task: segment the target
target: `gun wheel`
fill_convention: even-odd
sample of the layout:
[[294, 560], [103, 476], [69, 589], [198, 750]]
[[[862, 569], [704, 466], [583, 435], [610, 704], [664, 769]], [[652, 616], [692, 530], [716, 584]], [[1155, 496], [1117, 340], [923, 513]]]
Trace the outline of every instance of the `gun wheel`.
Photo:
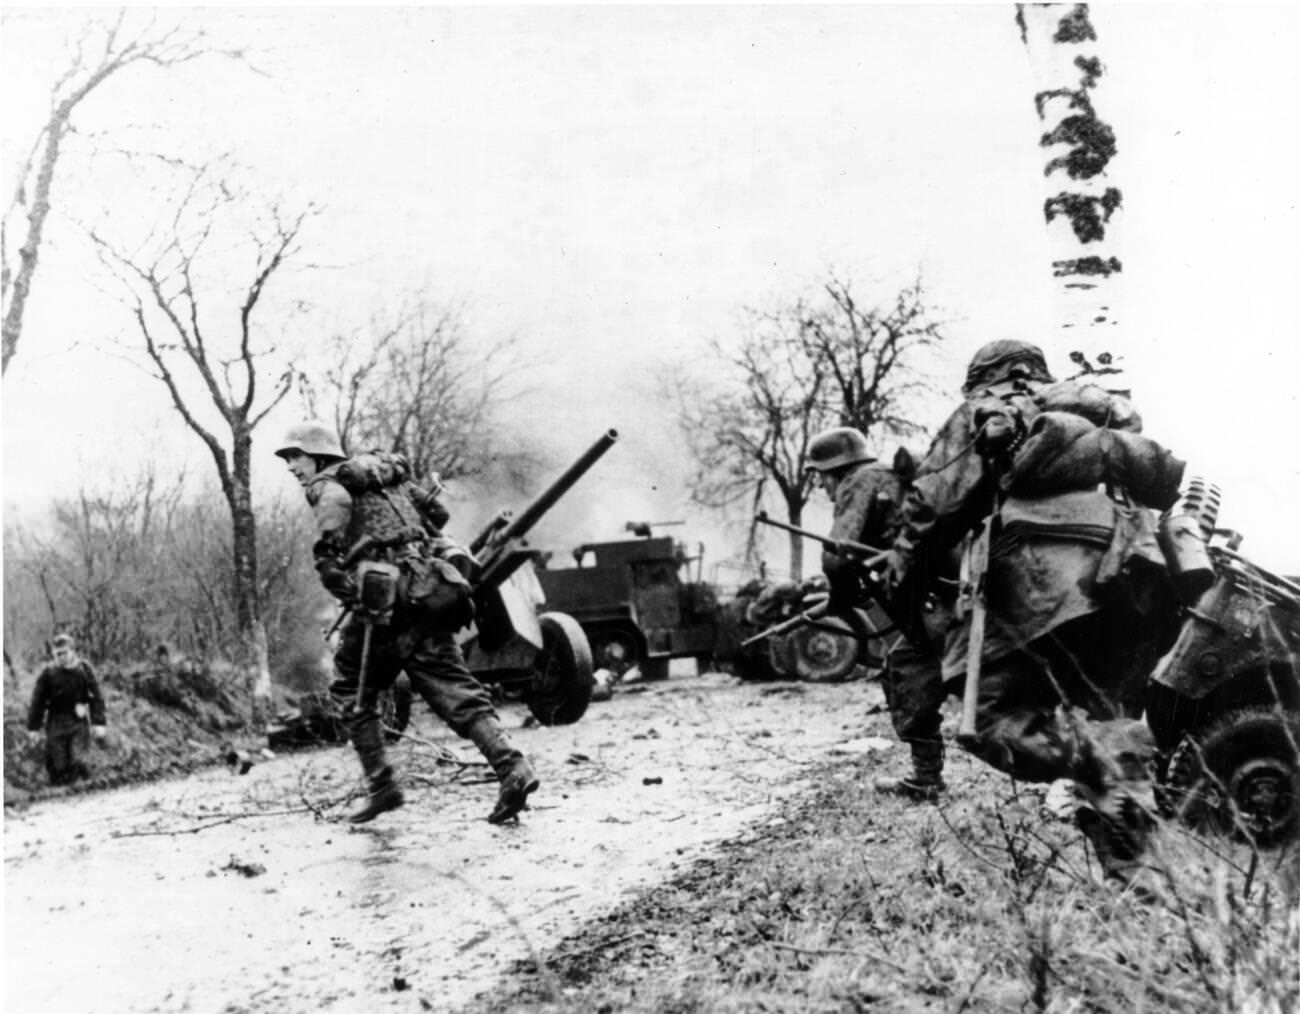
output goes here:
[[584, 715], [591, 700], [594, 684], [591, 652], [586, 636], [575, 619], [563, 613], [543, 613], [538, 617], [542, 632], [543, 644], [534, 661], [530, 685], [524, 701], [540, 723], [547, 726], [573, 724]]
[[1272, 846], [1295, 838], [1300, 832], [1300, 715], [1252, 708], [1227, 715], [1200, 737], [1185, 736], [1171, 756], [1159, 801], [1167, 812], [1190, 825], [1240, 837], [1262, 846]]
[[[857, 664], [858, 641], [848, 624], [839, 619], [821, 620], [818, 625], [800, 628], [789, 635], [789, 648], [795, 676], [807, 682], [839, 682], [848, 677]], [[833, 631], [827, 627], [840, 628]]]

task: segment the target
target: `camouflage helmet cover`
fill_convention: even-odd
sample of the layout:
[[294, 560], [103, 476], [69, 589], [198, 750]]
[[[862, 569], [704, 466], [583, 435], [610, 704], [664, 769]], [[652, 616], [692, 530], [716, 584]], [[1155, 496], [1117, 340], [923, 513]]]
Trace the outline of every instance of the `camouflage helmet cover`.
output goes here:
[[1027, 379], [1051, 383], [1054, 379], [1047, 368], [1044, 354], [1039, 347], [1030, 343], [1016, 340], [1000, 340], [985, 344], [973, 356], [968, 367], [963, 393], [969, 394], [979, 389], [1007, 381], [1017, 374]]
[[315, 456], [342, 459], [346, 458], [339, 439], [333, 427], [321, 421], [309, 420], [289, 427], [280, 446], [275, 452], [278, 457], [286, 458], [293, 453], [301, 453]]
[[815, 436], [809, 444], [807, 470], [823, 473], [846, 466], [874, 461], [875, 457], [869, 453], [866, 439], [860, 431], [851, 427], [836, 427], [824, 431]]

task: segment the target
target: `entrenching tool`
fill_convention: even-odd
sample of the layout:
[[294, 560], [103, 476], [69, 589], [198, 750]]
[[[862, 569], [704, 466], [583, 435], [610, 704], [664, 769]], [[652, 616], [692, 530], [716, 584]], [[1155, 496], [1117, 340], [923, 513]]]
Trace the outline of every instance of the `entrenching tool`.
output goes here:
[[393, 610], [396, 605], [399, 569], [395, 564], [379, 561], [365, 561], [357, 566], [356, 581], [358, 590], [356, 606], [352, 607], [363, 623], [363, 640], [354, 707], [357, 712], [361, 713], [374, 626], [386, 625], [391, 622]]
[[981, 529], [973, 537], [967, 556], [967, 571], [964, 584], [971, 616], [961, 714], [957, 740], [965, 749], [976, 743], [976, 718], [987, 612], [986, 593], [986, 579], [988, 564], [990, 535], [994, 519], [991, 515], [983, 521]]

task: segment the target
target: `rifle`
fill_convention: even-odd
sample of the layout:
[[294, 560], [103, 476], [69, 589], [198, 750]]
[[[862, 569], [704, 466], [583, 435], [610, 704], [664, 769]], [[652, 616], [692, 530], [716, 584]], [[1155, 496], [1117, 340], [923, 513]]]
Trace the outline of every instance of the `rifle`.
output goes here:
[[971, 619], [966, 661], [966, 671], [962, 702], [962, 710], [957, 740], [964, 747], [969, 748], [977, 741], [976, 717], [981, 671], [982, 654], [985, 637], [987, 608], [986, 587], [990, 539], [994, 517], [991, 513], [983, 522], [981, 528], [975, 535], [968, 552], [965, 594], [969, 596]]
[[756, 521], [817, 541], [828, 551], [835, 555], [858, 561], [870, 566], [881, 561], [888, 554], [887, 550], [851, 540], [838, 540], [770, 518], [764, 510], [755, 516]]
[[741, 647], [747, 647], [769, 637], [782, 635], [803, 625], [811, 625], [828, 614], [829, 610], [829, 602], [821, 602], [807, 610], [799, 613], [752, 636], [741, 643]]

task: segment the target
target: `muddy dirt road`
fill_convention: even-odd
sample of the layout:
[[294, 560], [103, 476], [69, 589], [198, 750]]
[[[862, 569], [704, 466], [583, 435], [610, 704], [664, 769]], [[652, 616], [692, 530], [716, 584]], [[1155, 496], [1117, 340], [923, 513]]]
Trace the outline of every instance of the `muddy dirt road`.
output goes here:
[[[832, 685], [742, 684], [727, 675], [710, 674], [632, 688], [591, 709], [579, 724], [562, 728], [519, 728], [513, 735], [536, 764], [544, 784], [518, 825], [495, 828], [483, 820], [496, 794], [485, 767], [434, 763], [447, 748], [469, 763], [478, 760], [472, 749], [425, 716], [416, 716], [416, 737], [393, 750], [408, 784], [406, 807], [358, 829], [343, 823], [357, 785], [354, 759], [346, 748], [291, 755], [259, 764], [243, 777], [222, 769], [179, 780], [35, 806], [5, 819], [5, 1010], [24, 1014], [145, 1011], [450, 1011], [490, 986], [511, 962], [573, 930], [635, 888], [650, 884], [763, 816], [804, 782], [810, 767], [836, 752], [888, 749], [885, 717], [864, 717], [882, 698], [876, 683]], [[508, 728], [520, 727], [527, 712], [513, 704], [502, 711]]]

